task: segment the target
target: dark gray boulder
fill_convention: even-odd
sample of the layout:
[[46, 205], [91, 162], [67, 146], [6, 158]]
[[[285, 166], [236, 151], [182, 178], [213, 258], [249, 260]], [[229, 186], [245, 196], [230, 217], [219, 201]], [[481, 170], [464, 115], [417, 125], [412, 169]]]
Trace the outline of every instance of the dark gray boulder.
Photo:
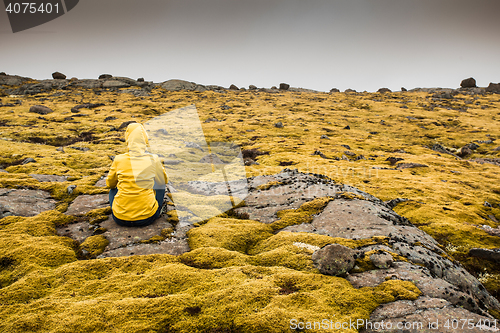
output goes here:
[[54, 112], [54, 111], [49, 108], [45, 106], [39, 105], [35, 105], [30, 107], [29, 112], [35, 113], [39, 114], [44, 115]]
[[66, 79], [66, 75], [63, 74], [59, 72], [55, 72], [53, 73], [52, 74], [52, 78], [58, 80], [62, 80]]
[[473, 78], [472, 77], [462, 80], [460, 86], [463, 88], [473, 88], [477, 87], [476, 84], [476, 80]]
[[343, 276], [353, 269], [356, 261], [356, 251], [342, 245], [336, 244], [330, 244], [313, 253], [312, 258], [315, 266], [322, 274], [336, 276]]

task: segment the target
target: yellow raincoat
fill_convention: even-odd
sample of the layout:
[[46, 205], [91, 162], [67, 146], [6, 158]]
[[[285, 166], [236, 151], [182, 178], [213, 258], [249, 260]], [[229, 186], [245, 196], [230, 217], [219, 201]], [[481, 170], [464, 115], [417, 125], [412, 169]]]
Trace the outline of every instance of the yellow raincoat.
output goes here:
[[129, 153], [121, 154], [115, 157], [108, 175], [106, 181], [107, 186], [111, 188], [117, 187], [118, 191], [113, 201], [112, 210], [115, 217], [122, 220], [129, 221], [136, 221], [146, 219], [154, 215], [158, 208], [158, 203], [155, 198], [154, 183], [161, 186], [167, 183], [168, 179], [162, 164], [157, 155], [146, 153], [146, 149], [149, 144], [147, 134], [143, 126], [138, 123], [133, 123], [128, 126], [125, 134], [125, 138]]

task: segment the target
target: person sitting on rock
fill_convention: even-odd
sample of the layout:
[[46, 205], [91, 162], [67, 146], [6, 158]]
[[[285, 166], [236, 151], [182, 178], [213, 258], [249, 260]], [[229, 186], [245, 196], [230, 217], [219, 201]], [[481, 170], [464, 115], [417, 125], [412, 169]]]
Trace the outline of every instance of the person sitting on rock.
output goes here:
[[112, 211], [112, 216], [116, 223], [122, 226], [145, 226], [151, 224], [159, 217], [161, 210], [165, 193], [165, 189], [168, 179], [162, 164], [157, 155], [145, 152], [149, 145], [148, 138], [145, 128], [140, 123], [133, 123], [128, 125], [125, 135], [128, 153], [117, 155], [114, 160], [106, 180], [106, 184], [111, 189], [109, 193], [109, 200]]

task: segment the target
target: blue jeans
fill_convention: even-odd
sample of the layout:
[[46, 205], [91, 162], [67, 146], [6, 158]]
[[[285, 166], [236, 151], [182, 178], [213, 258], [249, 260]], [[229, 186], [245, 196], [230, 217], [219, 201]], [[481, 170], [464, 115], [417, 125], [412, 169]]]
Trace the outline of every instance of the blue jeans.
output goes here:
[[[112, 214], [113, 219], [118, 225], [134, 227], [139, 226], [146, 226], [152, 224], [160, 215], [164, 197], [165, 193], [165, 188], [159, 189], [154, 190], [155, 192], [156, 201], [158, 202], [158, 209], [154, 215], [146, 219], [134, 221], [127, 221], [119, 219]], [[110, 206], [112, 207], [115, 195], [119, 192], [117, 188], [112, 188], [109, 193], [109, 198]]]

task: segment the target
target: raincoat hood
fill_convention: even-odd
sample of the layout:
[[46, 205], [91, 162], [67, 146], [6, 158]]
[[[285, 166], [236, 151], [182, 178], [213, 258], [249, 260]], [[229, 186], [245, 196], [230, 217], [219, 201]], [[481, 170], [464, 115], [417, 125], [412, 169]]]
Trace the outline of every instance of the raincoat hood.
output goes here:
[[125, 133], [125, 138], [129, 153], [133, 155], [139, 155], [144, 154], [146, 150], [149, 145], [148, 136], [146, 131], [142, 124], [137, 123], [129, 124]]

